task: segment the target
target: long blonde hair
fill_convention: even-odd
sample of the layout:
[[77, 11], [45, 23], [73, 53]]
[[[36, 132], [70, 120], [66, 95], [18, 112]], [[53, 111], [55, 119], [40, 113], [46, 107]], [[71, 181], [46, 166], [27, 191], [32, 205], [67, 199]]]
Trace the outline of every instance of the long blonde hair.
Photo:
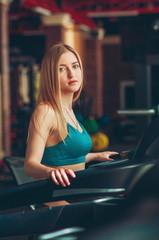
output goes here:
[[[81, 60], [79, 54], [70, 46], [66, 44], [60, 43], [56, 43], [58, 44], [53, 45], [46, 53], [42, 61], [41, 67], [40, 82], [39, 92], [36, 106], [37, 105], [44, 103], [53, 108], [54, 111], [57, 119], [58, 127], [61, 140], [65, 140], [64, 139], [68, 133], [67, 126], [66, 122], [63, 115], [61, 97], [61, 88], [60, 83], [59, 68], [58, 63], [59, 65], [59, 60], [62, 54], [68, 51], [72, 52], [76, 57], [78, 62], [81, 69], [82, 78], [82, 82], [80, 87], [78, 91], [74, 93], [73, 100], [74, 103], [79, 97], [83, 86], [83, 69]], [[36, 120], [33, 116], [33, 121], [36, 127]]]

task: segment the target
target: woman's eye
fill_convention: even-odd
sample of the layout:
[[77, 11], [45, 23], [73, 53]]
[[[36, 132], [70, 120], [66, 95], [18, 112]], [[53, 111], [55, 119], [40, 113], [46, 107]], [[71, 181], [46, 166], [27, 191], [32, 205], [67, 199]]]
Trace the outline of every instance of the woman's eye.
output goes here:
[[79, 65], [73, 65], [73, 69], [74, 67], [75, 69], [79, 67]]
[[61, 72], [65, 70], [65, 68], [64, 67], [60, 67], [59, 70]]

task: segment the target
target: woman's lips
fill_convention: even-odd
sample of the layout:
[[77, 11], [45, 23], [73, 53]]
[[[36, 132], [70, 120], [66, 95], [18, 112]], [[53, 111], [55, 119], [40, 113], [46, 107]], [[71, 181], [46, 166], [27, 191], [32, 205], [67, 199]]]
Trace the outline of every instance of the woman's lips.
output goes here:
[[70, 81], [69, 84], [73, 84], [77, 83], [77, 80], [72, 80], [74, 81]]

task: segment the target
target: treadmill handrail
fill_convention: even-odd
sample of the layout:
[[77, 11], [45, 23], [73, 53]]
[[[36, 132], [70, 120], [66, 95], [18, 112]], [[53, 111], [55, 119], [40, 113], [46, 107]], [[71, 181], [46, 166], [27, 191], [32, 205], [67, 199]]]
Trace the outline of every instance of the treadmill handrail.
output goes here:
[[130, 110], [132, 109], [128, 110], [130, 109], [127, 109], [123, 110], [119, 110], [116, 112], [120, 115], [155, 115], [156, 113], [155, 109], [134, 109]]

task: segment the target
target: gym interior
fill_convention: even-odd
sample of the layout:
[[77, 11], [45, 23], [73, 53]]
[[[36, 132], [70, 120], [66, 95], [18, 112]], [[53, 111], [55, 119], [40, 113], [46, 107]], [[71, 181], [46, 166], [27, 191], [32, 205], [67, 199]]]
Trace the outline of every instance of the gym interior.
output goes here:
[[[158, 222], [158, 189], [158, 160], [159, 156], [158, 147], [158, 141], [159, 89], [159, 2], [154, 0], [136, 0], [131, 1], [115, 0], [81, 0], [77, 1], [69, 0], [0, 0], [0, 137], [0, 184], [1, 222], [5, 222], [6, 228], [0, 235], [0, 239], [66, 239], [108, 239], [115, 240], [118, 232], [118, 239], [133, 239], [134, 233], [137, 239], [158, 239], [159, 232], [156, 227]], [[42, 203], [43, 199], [40, 195], [38, 202], [35, 196], [30, 201], [28, 195], [25, 203], [24, 198], [25, 192], [32, 195], [31, 189], [39, 194], [37, 189], [47, 185], [47, 194], [54, 189], [47, 180], [34, 184], [24, 176], [19, 181], [19, 175], [23, 175], [23, 161], [25, 157], [29, 121], [37, 100], [39, 86], [41, 61], [47, 49], [57, 42], [67, 43], [77, 50], [83, 62], [85, 85], [79, 101], [74, 110], [77, 118], [84, 126], [92, 139], [92, 152], [105, 151], [117, 151], [120, 155], [112, 166], [96, 164], [88, 166], [89, 172], [85, 173], [79, 173], [79, 181], [73, 183], [74, 188], [82, 188], [85, 181], [87, 189], [104, 189], [106, 193], [91, 192], [90, 196], [77, 194], [77, 199], [73, 194], [68, 198], [68, 193], [63, 195], [70, 200], [75, 202], [64, 209], [59, 207], [55, 211], [35, 213], [35, 209], [30, 213], [32, 204]], [[43, 227], [39, 219], [45, 217], [46, 222], [53, 221], [52, 227]], [[39, 230], [34, 230], [30, 225], [35, 221], [39, 226]], [[11, 225], [11, 220], [19, 225], [20, 231]], [[20, 223], [22, 218], [21, 213], [25, 212], [24, 221], [25, 227]], [[61, 220], [69, 213], [72, 220]], [[100, 177], [105, 181], [106, 185], [100, 184]], [[95, 175], [99, 184], [93, 183]], [[63, 210], [63, 218], [58, 218]], [[22, 202], [16, 200], [22, 196]], [[92, 225], [87, 223], [92, 218]], [[82, 215], [77, 219], [78, 212]], [[12, 203], [7, 203], [9, 197]], [[30, 230], [26, 230], [27, 223]], [[116, 189], [112, 192], [106, 190]], [[123, 238], [125, 233], [128, 238]], [[35, 219], [36, 214], [40, 218]]]

